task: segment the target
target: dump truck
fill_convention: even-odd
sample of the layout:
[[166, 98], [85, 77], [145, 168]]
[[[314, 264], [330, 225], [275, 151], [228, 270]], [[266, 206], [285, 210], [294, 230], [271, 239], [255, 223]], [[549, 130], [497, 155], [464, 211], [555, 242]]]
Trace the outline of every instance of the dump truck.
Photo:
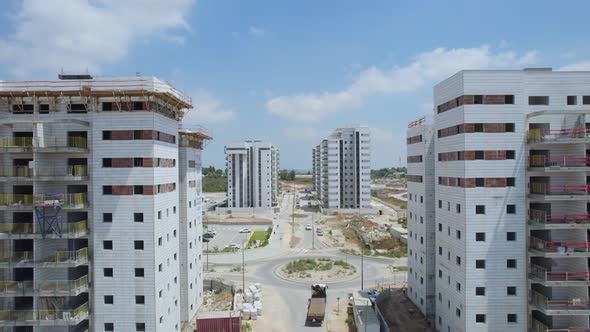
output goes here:
[[308, 307], [306, 319], [306, 326], [321, 326], [324, 320], [327, 297], [326, 292], [327, 286], [323, 284], [313, 284], [311, 287], [311, 297], [308, 302]]

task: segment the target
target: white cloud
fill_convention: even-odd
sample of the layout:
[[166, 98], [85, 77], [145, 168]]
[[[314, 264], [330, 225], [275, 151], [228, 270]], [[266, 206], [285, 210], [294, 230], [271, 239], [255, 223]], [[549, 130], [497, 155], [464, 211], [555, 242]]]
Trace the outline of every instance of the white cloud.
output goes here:
[[283, 130], [283, 135], [292, 140], [303, 141], [307, 141], [314, 142], [320, 140], [322, 136], [321, 137], [322, 130], [318, 130], [317, 128], [307, 127], [288, 127]]
[[264, 36], [265, 32], [265, 30], [259, 27], [254, 26], [250, 26], [248, 32], [248, 34], [254, 36], [259, 37]]
[[236, 119], [237, 113], [232, 110], [223, 109], [221, 101], [203, 91], [193, 94], [193, 105], [194, 109], [190, 110], [185, 116], [182, 122], [191, 125], [206, 123], [218, 123], [230, 121]]
[[580, 62], [567, 65], [561, 67], [556, 70], [560, 71], [589, 71], [590, 69], [590, 61], [582, 61], [584, 62]]
[[28, 76], [35, 72], [55, 72], [61, 68], [72, 71], [88, 69], [95, 72], [100, 70], [101, 65], [115, 63], [125, 57], [133, 44], [144, 42], [155, 36], [161, 36], [174, 43], [184, 43], [184, 37], [177, 35], [179, 31], [191, 31], [184, 17], [195, 0], [75, 0], [24, 0], [21, 7], [11, 16], [15, 19], [10, 22], [4, 21], [5, 26], [11, 24], [13, 34], [0, 40], [0, 64], [10, 69], [14, 76]]
[[438, 48], [431, 51], [418, 54], [411, 63], [404, 67], [396, 67], [387, 71], [377, 67], [370, 67], [361, 72], [348, 87], [340, 91], [333, 92], [309, 93], [275, 97], [268, 100], [265, 106], [269, 112], [292, 120], [311, 121], [318, 121], [327, 114], [347, 110], [359, 108], [362, 104], [363, 98], [378, 93], [389, 94], [415, 91], [430, 82], [441, 80], [461, 70], [515, 67], [531, 64], [537, 62], [537, 55], [535, 51], [530, 51], [520, 56], [512, 51], [492, 52], [487, 44], [476, 48], [462, 48], [454, 49]]

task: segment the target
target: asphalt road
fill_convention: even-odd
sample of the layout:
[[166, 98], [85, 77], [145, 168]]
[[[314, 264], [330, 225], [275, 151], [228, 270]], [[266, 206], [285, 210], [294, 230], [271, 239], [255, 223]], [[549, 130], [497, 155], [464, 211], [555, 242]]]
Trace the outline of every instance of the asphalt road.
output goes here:
[[247, 242], [251, 233], [239, 233], [240, 230], [244, 228], [249, 228], [252, 232], [257, 231], [262, 231], [266, 230], [269, 226], [261, 225], [218, 225], [212, 224], [208, 226], [208, 230], [213, 230], [217, 231], [217, 235], [212, 239], [210, 239], [208, 246], [210, 250], [215, 247], [219, 248], [220, 250], [230, 243], [235, 243], [242, 247], [242, 241]]

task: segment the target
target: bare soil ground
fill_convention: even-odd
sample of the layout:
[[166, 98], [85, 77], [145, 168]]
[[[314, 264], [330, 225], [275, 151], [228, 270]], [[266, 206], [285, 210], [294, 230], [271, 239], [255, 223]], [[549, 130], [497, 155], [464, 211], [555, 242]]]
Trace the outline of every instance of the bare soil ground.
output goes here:
[[294, 236], [292, 236], [290, 241], [289, 244], [291, 248], [293, 248], [297, 246], [301, 240], [301, 238]]
[[[356, 272], [356, 268], [352, 265], [343, 261], [337, 261], [330, 259], [308, 259], [304, 261], [314, 261], [314, 264], [307, 264], [309, 269], [300, 266], [290, 268], [290, 263], [280, 267], [277, 271], [278, 274], [285, 278], [298, 281], [321, 281], [328, 280], [332, 282], [350, 279], [355, 277]], [[298, 260], [294, 263], [304, 260]]]
[[389, 327], [393, 331], [404, 331], [413, 332], [434, 331], [434, 329], [417, 307], [408, 299], [402, 289], [396, 288], [398, 289], [393, 289], [391, 300], [385, 301], [379, 306]]
[[203, 292], [203, 302], [202, 311], [223, 311], [230, 310], [233, 297], [230, 290], [222, 289], [213, 290], [207, 290]]

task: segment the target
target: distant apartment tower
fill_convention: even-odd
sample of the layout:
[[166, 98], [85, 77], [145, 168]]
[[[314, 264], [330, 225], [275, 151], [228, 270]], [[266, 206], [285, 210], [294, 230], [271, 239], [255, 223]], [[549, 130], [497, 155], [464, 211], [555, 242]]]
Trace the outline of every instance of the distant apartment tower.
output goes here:
[[244, 141], [246, 142], [227, 145], [225, 148], [227, 176], [227, 209], [254, 208], [269, 209], [277, 205], [278, 184], [279, 152], [277, 148], [269, 143], [258, 141]]
[[[434, 90], [435, 111], [433, 129], [435, 152], [435, 240], [436, 282], [435, 320], [438, 331], [565, 331], [589, 329], [590, 243], [590, 179], [588, 175], [590, 134], [590, 72], [554, 72], [549, 69], [527, 69], [504, 71], [462, 71], [438, 84]], [[421, 212], [415, 204], [409, 205], [413, 217], [408, 220], [409, 230], [415, 235]], [[408, 188], [417, 187], [419, 178], [408, 172]], [[416, 259], [409, 259], [409, 279], [418, 269]], [[411, 236], [409, 248], [415, 248], [421, 239]], [[412, 286], [408, 294], [414, 302], [416, 289]]]
[[192, 108], [191, 100], [166, 83], [153, 77], [94, 79], [87, 75], [60, 75], [60, 81], [0, 81], [0, 247], [0, 327], [23, 331], [178, 331], [193, 319], [202, 300], [200, 155], [203, 141], [211, 138], [200, 132], [178, 131], [184, 109]]
[[343, 128], [338, 128], [329, 136], [313, 149], [313, 169], [315, 190], [321, 201], [324, 208], [329, 210], [352, 209], [370, 209], [370, 169], [370, 128], [363, 126], [354, 126]]

